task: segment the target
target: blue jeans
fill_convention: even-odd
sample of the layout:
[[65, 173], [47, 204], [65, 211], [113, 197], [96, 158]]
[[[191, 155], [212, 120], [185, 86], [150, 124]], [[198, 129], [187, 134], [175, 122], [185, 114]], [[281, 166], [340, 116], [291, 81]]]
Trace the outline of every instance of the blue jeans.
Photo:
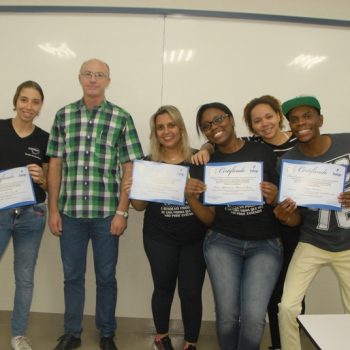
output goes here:
[[219, 343], [222, 350], [258, 350], [265, 326], [265, 317], [269, 300], [281, 268], [283, 248], [279, 239], [251, 241], [246, 241], [232, 238], [213, 231], [209, 229], [204, 242], [204, 253], [208, 272], [213, 289], [216, 311], [216, 324]]
[[47, 206], [43, 203], [12, 209], [0, 210], [0, 258], [1, 258], [12, 236], [14, 252], [14, 270], [16, 287], [12, 317], [12, 332], [13, 336], [25, 335], [27, 330], [28, 320], [32, 299], [34, 284], [34, 272], [41, 240], [45, 226]]
[[116, 269], [118, 254], [118, 245], [119, 241], [118, 236], [111, 235], [110, 230], [111, 222], [113, 217], [100, 218], [96, 219], [88, 219], [72, 218], [62, 214], [63, 231], [60, 239], [61, 255], [64, 273], [64, 290], [65, 304], [64, 327], [65, 332], [73, 335], [79, 338], [82, 331], [82, 322], [85, 298], [85, 277], [87, 252], [89, 240], [91, 239], [93, 252], [95, 274], [96, 278], [96, 325], [102, 337], [108, 337], [114, 335], [116, 328], [116, 323], [115, 314], [117, 294]]

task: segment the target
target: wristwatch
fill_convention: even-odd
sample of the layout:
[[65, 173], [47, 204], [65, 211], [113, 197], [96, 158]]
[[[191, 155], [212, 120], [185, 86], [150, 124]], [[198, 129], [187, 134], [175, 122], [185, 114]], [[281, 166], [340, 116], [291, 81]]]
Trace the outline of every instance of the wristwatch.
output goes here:
[[129, 217], [127, 216], [129, 216], [127, 211], [122, 211], [118, 210], [117, 209], [116, 214], [121, 216], [126, 219]]

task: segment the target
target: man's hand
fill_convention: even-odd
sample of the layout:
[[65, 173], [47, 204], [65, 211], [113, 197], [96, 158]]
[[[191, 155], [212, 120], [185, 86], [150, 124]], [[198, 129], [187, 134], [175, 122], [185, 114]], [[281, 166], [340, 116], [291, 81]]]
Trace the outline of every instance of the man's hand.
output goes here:
[[61, 236], [62, 234], [62, 221], [60, 213], [57, 211], [51, 211], [53, 210], [49, 211], [48, 222], [49, 228], [52, 234], [56, 236]]
[[122, 235], [127, 227], [127, 218], [124, 218], [123, 216], [116, 214], [115, 215], [111, 224], [111, 234], [119, 236]]

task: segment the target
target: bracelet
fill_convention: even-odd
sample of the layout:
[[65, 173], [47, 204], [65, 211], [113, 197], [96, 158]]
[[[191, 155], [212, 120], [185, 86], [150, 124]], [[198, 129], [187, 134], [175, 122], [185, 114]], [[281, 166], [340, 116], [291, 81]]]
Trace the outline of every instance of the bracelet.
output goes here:
[[129, 217], [127, 216], [129, 216], [127, 211], [124, 211], [116, 210], [116, 215], [119, 215], [126, 219]]

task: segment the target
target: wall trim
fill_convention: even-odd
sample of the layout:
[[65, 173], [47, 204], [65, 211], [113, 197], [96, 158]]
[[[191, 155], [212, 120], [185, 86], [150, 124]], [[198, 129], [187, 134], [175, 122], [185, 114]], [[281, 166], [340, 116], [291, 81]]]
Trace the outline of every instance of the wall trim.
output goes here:
[[197, 10], [182, 9], [160, 8], [126, 7], [91, 6], [32, 6], [14, 5], [10, 6], [6, 5], [0, 5], [0, 13], [62, 13], [99, 14], [135, 14], [142, 15], [183, 16], [202, 17], [213, 18], [234, 19], [260, 21], [293, 23], [340, 27], [350, 27], [350, 20], [346, 20], [322, 18], [295, 16], [264, 14], [239, 12], [221, 11]]

